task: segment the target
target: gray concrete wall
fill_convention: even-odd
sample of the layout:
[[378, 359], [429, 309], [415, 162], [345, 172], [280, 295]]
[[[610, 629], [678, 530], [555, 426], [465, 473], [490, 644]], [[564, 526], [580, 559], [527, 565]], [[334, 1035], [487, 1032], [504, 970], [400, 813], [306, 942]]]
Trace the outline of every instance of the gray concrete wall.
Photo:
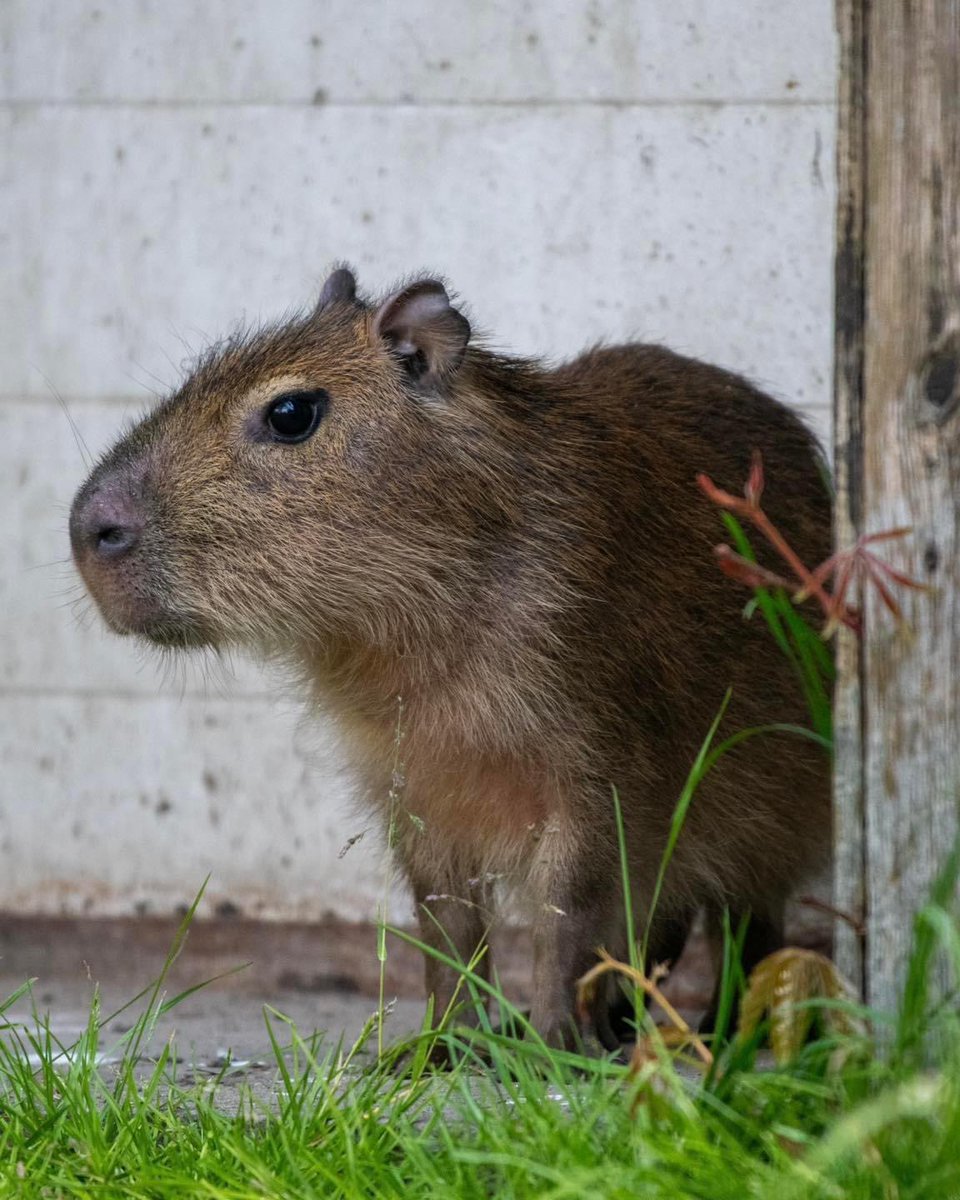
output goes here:
[[246, 664], [210, 683], [202, 668], [165, 671], [102, 631], [83, 604], [66, 556], [65, 512], [85, 465], [70, 423], [94, 455], [179, 377], [182, 362], [237, 322], [272, 318], [311, 299], [327, 264], [340, 257], [355, 263], [367, 288], [425, 266], [442, 271], [502, 347], [561, 357], [596, 339], [650, 338], [739, 369], [804, 410], [824, 433], [829, 399], [835, 49], [831, 0], [595, 0], [411, 0], [400, 6], [364, 0], [6, 0], [0, 9], [0, 247], [0, 562], [0, 908], [39, 912], [165, 912], [188, 900], [209, 871], [208, 907], [229, 902], [252, 914], [370, 916], [384, 889], [383, 865], [372, 834], [339, 859], [337, 850], [366, 823], [348, 810], [349, 777], [323, 722], [302, 722], [297, 698]]

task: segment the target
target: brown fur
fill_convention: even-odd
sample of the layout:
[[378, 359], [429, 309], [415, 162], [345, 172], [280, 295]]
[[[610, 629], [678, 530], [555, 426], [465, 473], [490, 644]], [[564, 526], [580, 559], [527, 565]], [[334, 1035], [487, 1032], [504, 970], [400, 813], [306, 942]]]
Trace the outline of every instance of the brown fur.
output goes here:
[[[170, 646], [242, 644], [297, 665], [317, 705], [338, 720], [372, 805], [384, 814], [419, 905], [426, 941], [468, 959], [486, 930], [492, 878], [502, 878], [523, 893], [538, 923], [533, 1020], [553, 1040], [569, 1036], [574, 979], [592, 963], [597, 946], [625, 952], [612, 788], [622, 798], [637, 923], [645, 919], [674, 804], [728, 686], [734, 693], [723, 730], [807, 719], [797, 683], [761, 620], [743, 620], [744, 592], [717, 572], [710, 550], [722, 534], [717, 513], [694, 485], [700, 471], [739, 493], [755, 447], [763, 453], [768, 483], [764, 505], [804, 559], [817, 562], [829, 552], [830, 508], [814, 441], [795, 415], [735, 375], [647, 345], [595, 349], [555, 371], [468, 345], [469, 327], [436, 282], [413, 284], [374, 307], [355, 300], [350, 276], [332, 276], [313, 314], [217, 347], [177, 392], [117, 445], [78, 494], [72, 519], [75, 558], [110, 625]], [[711, 772], [696, 795], [666, 880], [650, 953], [676, 955], [696, 909], [752, 911], [763, 944], [782, 937], [782, 902], [801, 877], [824, 862], [829, 834], [828, 762], [822, 750], [796, 737], [767, 734], [733, 751]], [[314, 436], [295, 446], [265, 440], [264, 409], [279, 393], [320, 388], [330, 394], [329, 408]], [[456, 978], [431, 962], [427, 979], [441, 1007], [449, 1002]], [[121, 552], [106, 553], [103, 530], [132, 530]]]

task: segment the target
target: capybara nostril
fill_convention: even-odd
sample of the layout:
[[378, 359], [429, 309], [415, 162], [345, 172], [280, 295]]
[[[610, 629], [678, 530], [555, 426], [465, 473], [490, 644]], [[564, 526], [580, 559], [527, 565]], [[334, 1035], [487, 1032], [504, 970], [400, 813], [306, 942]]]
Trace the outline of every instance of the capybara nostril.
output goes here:
[[70, 537], [74, 554], [78, 559], [92, 554], [101, 560], [118, 558], [133, 549], [139, 541], [144, 522], [134, 499], [126, 494], [113, 481], [105, 486], [79, 496], [71, 514], [70, 525]]
[[125, 553], [132, 549], [139, 539], [139, 530], [129, 526], [113, 524], [108, 524], [97, 530], [95, 551], [102, 557], [115, 557]]

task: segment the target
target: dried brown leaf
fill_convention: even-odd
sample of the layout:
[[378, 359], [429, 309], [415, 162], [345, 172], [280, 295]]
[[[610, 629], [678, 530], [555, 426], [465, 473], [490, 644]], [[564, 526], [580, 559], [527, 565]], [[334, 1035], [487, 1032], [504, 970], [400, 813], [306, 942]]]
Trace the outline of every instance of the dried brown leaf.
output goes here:
[[614, 959], [606, 951], [600, 950], [599, 955], [600, 961], [577, 981], [576, 1010], [580, 1020], [588, 1020], [591, 1003], [595, 997], [597, 981], [608, 972], [615, 972], [627, 979], [659, 1005], [672, 1027], [686, 1038], [687, 1042], [706, 1065], [713, 1063], [713, 1056], [702, 1040], [677, 1011], [663, 993], [656, 982], [631, 965]]
[[853, 1034], [859, 1031], [855, 1019], [841, 1008], [825, 1007], [816, 1009], [807, 1002], [817, 999], [837, 1000], [852, 999], [852, 992], [829, 959], [814, 951], [789, 946], [764, 958], [751, 973], [741, 1007], [738, 1034], [744, 1038], [754, 1035], [763, 1019], [769, 1017], [771, 1047], [776, 1061], [782, 1065], [794, 1059], [803, 1047], [816, 1015], [834, 1033]]

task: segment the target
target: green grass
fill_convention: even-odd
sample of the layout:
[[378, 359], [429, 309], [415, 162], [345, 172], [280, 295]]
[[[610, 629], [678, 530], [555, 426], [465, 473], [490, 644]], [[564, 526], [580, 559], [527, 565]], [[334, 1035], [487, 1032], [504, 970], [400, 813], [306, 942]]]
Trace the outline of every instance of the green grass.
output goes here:
[[[473, 1034], [426, 1032], [363, 1067], [357, 1051], [378, 1038], [374, 1020], [354, 1047], [303, 1038], [281, 1014], [265, 1009], [265, 1042], [272, 1043], [278, 1078], [276, 1105], [265, 1111], [241, 1087], [233, 1113], [223, 1113], [212, 1101], [216, 1083], [179, 1087], [173, 1048], [164, 1044], [146, 1069], [141, 1062], [159, 1016], [184, 997], [163, 1001], [164, 979], [179, 942], [158, 980], [144, 994], [120, 1064], [106, 1073], [96, 1059], [107, 1020], [94, 1003], [85, 1033], [72, 1046], [59, 1045], [40, 1014], [26, 1030], [3, 1019], [23, 990], [0, 1006], [0, 1196], [35, 1197], [662, 1197], [672, 1200], [760, 1197], [960, 1198], [960, 1027], [955, 1008], [928, 998], [926, 979], [931, 960], [943, 953], [960, 970], [960, 929], [948, 908], [949, 880], [917, 919], [917, 946], [899, 1021], [873, 1014], [886, 1054], [866, 1036], [816, 1040], [786, 1068], [757, 1069], [755, 1043], [727, 1042], [706, 1079], [662, 1053], [634, 1079], [620, 1063], [548, 1051], [534, 1039], [518, 1043], [487, 1028]], [[444, 1073], [427, 1066], [427, 1052], [438, 1039], [446, 1043], [457, 1063]], [[490, 986], [468, 972], [468, 985]]]
[[[833, 728], [831, 695], [835, 672], [832, 655], [820, 634], [809, 622], [784, 590], [756, 587], [746, 610], [748, 617], [759, 611], [780, 651], [790, 663], [800, 682], [809, 712], [812, 731], [822, 743], [832, 749]], [[722, 520], [737, 552], [750, 562], [756, 562], [756, 556], [742, 525], [733, 514], [722, 512]]]

